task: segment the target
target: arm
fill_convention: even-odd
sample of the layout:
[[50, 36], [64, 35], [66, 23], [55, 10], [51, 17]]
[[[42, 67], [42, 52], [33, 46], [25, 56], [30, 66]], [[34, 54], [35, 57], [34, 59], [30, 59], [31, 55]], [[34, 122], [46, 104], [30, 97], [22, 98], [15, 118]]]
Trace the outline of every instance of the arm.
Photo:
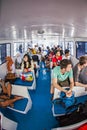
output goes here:
[[79, 72], [78, 68], [74, 68], [74, 72], [73, 70], [74, 74], [74, 78], [75, 86], [86, 87], [87, 87], [87, 84], [84, 84], [79, 82], [80, 80], [79, 81], [80, 70]]
[[34, 68], [34, 63], [32, 59], [31, 61], [31, 70], [35, 69]]
[[2, 89], [3, 93], [6, 93], [7, 91], [6, 87], [5, 86], [5, 82], [2, 80], [1, 79]]
[[70, 97], [72, 94], [72, 90], [74, 86], [73, 73], [72, 69], [69, 73], [69, 77], [70, 85], [70, 89], [67, 91], [66, 96]]
[[74, 85], [74, 81], [73, 78], [70, 78], [70, 90], [72, 90]]
[[53, 87], [57, 88], [57, 89], [66, 93], [67, 93], [67, 90], [66, 90], [57, 83], [57, 78], [53, 78]]
[[70, 78], [70, 89], [66, 92], [66, 96], [70, 97], [72, 95], [72, 91], [74, 84], [73, 78]]
[[79, 82], [75, 82], [75, 85], [78, 86], [83, 87], [87, 87], [87, 84], [84, 84]]
[[23, 73], [24, 68], [24, 64], [22, 60], [21, 69]]

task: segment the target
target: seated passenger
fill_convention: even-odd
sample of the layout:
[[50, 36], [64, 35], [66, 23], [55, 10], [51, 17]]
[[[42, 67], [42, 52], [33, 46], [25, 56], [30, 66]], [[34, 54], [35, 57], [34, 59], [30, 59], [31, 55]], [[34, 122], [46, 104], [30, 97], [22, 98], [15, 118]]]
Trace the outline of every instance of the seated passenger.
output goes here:
[[83, 68], [81, 72], [79, 77], [81, 82], [81, 83], [86, 84], [87, 84], [87, 66]]
[[65, 51], [65, 55], [63, 55], [62, 59], [66, 59], [70, 60], [70, 52], [67, 48]]
[[76, 86], [87, 87], [87, 84], [82, 83], [80, 75], [82, 70], [83, 70], [83, 67], [84, 69], [87, 65], [87, 56], [81, 56], [79, 60], [79, 63], [77, 64], [76, 65], [73, 69], [74, 77], [75, 84]]
[[31, 61], [31, 60], [28, 54], [25, 54], [23, 58], [23, 59], [22, 63], [21, 68], [23, 72], [27, 72], [33, 69], [33, 67]]
[[22, 99], [24, 97], [18, 96], [13, 96], [11, 99], [11, 93], [12, 87], [10, 83], [8, 82], [5, 83], [1, 78], [0, 81], [0, 107], [5, 107], [9, 106], [13, 107], [15, 105], [13, 103], [18, 100]]
[[7, 72], [7, 76], [6, 74], [5, 80], [8, 81], [13, 82], [14, 81], [16, 77], [15, 72], [15, 66], [13, 61], [11, 57], [9, 56], [7, 56], [6, 59]]
[[59, 65], [61, 60], [62, 60], [62, 55], [61, 57], [60, 51], [56, 51], [55, 56], [55, 58], [54, 56], [52, 60], [53, 66], [54, 67]]
[[32, 55], [33, 62], [37, 62], [38, 66], [39, 64], [39, 57], [36, 53], [35, 55]]
[[39, 56], [37, 54], [33, 54], [35, 55], [32, 55], [32, 59], [34, 67], [34, 71], [36, 75], [37, 70], [39, 67]]
[[79, 61], [78, 60], [78, 58], [77, 60], [74, 56], [70, 55], [70, 52], [67, 48], [65, 51], [65, 54], [62, 59], [66, 59], [71, 60], [73, 68]]
[[[52, 78], [51, 94], [55, 93], [54, 92], [54, 88], [56, 88], [60, 90], [61, 91], [65, 92], [67, 96], [71, 94], [72, 93], [72, 89], [74, 85], [73, 77], [72, 66], [71, 61], [66, 59], [64, 59], [60, 61], [60, 66], [55, 67], [53, 70], [53, 78], [52, 76], [53, 80]], [[65, 90], [64, 87], [70, 87], [70, 89], [69, 90]]]
[[15, 61], [15, 68], [17, 69], [21, 69], [22, 57], [20, 53], [17, 53]]
[[35, 48], [32, 48], [32, 54], [36, 54], [36, 52]]
[[32, 58], [32, 53], [31, 48], [28, 48], [27, 53], [30, 58], [31, 60]]
[[46, 59], [45, 62], [45, 67], [49, 69], [50, 69], [50, 62], [51, 62], [48, 56], [46, 56], [45, 59]]
[[13, 61], [11, 57], [9, 56], [7, 56], [6, 59], [7, 71], [7, 73], [15, 73], [15, 66]]

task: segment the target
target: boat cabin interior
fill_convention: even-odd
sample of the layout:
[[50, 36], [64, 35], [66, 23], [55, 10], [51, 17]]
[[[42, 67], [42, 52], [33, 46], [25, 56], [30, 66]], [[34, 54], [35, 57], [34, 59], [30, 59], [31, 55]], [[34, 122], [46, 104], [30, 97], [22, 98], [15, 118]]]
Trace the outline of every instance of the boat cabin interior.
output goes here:
[[[69, 124], [65, 126], [61, 125], [60, 120], [60, 115], [64, 117], [61, 118], [65, 119], [66, 113], [64, 106], [60, 102], [61, 94], [62, 90], [66, 95], [70, 92], [74, 93], [74, 98], [76, 99], [74, 103], [75, 109], [69, 110], [69, 116], [73, 111], [77, 112], [80, 107], [79, 104], [83, 106], [87, 107], [87, 45], [87, 0], [0, 0], [0, 90], [0, 126], [2, 130], [64, 130], [70, 130], [75, 129], [80, 130], [80, 125], [81, 127], [85, 124], [87, 130], [87, 111], [83, 109], [84, 117], [80, 121]], [[70, 83], [69, 85], [70, 91], [66, 89], [65, 90], [66, 86], [61, 87], [61, 84], [56, 80], [59, 78], [61, 82], [66, 80], [65, 76], [69, 77]], [[81, 73], [80, 77], [80, 81], [77, 81], [76, 75], [74, 78], [74, 68], [77, 64], [78, 73]], [[67, 65], [71, 65], [69, 69], [71, 70], [67, 70]], [[70, 106], [71, 100], [70, 98], [68, 105]], [[80, 62], [80, 61], [84, 60], [84, 63]], [[4, 94], [4, 98], [2, 98], [2, 94]], [[9, 84], [11, 85], [9, 88]], [[75, 107], [78, 105], [79, 107]]]

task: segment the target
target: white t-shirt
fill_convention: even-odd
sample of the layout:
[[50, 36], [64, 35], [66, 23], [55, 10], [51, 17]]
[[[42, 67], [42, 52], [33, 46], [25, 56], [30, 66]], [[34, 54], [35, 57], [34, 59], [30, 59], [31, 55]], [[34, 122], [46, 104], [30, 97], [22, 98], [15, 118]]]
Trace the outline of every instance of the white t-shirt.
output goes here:
[[15, 65], [13, 63], [11, 67], [12, 73], [15, 73]]

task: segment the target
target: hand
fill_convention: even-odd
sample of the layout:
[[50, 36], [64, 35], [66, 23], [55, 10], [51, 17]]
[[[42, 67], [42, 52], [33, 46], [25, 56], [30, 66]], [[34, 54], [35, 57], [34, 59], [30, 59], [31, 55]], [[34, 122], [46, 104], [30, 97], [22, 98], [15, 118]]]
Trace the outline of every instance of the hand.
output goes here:
[[25, 73], [28, 72], [28, 69], [25, 68], [24, 71]]
[[72, 95], [72, 90], [68, 90], [66, 93], [67, 98], [68, 97], [71, 97]]

